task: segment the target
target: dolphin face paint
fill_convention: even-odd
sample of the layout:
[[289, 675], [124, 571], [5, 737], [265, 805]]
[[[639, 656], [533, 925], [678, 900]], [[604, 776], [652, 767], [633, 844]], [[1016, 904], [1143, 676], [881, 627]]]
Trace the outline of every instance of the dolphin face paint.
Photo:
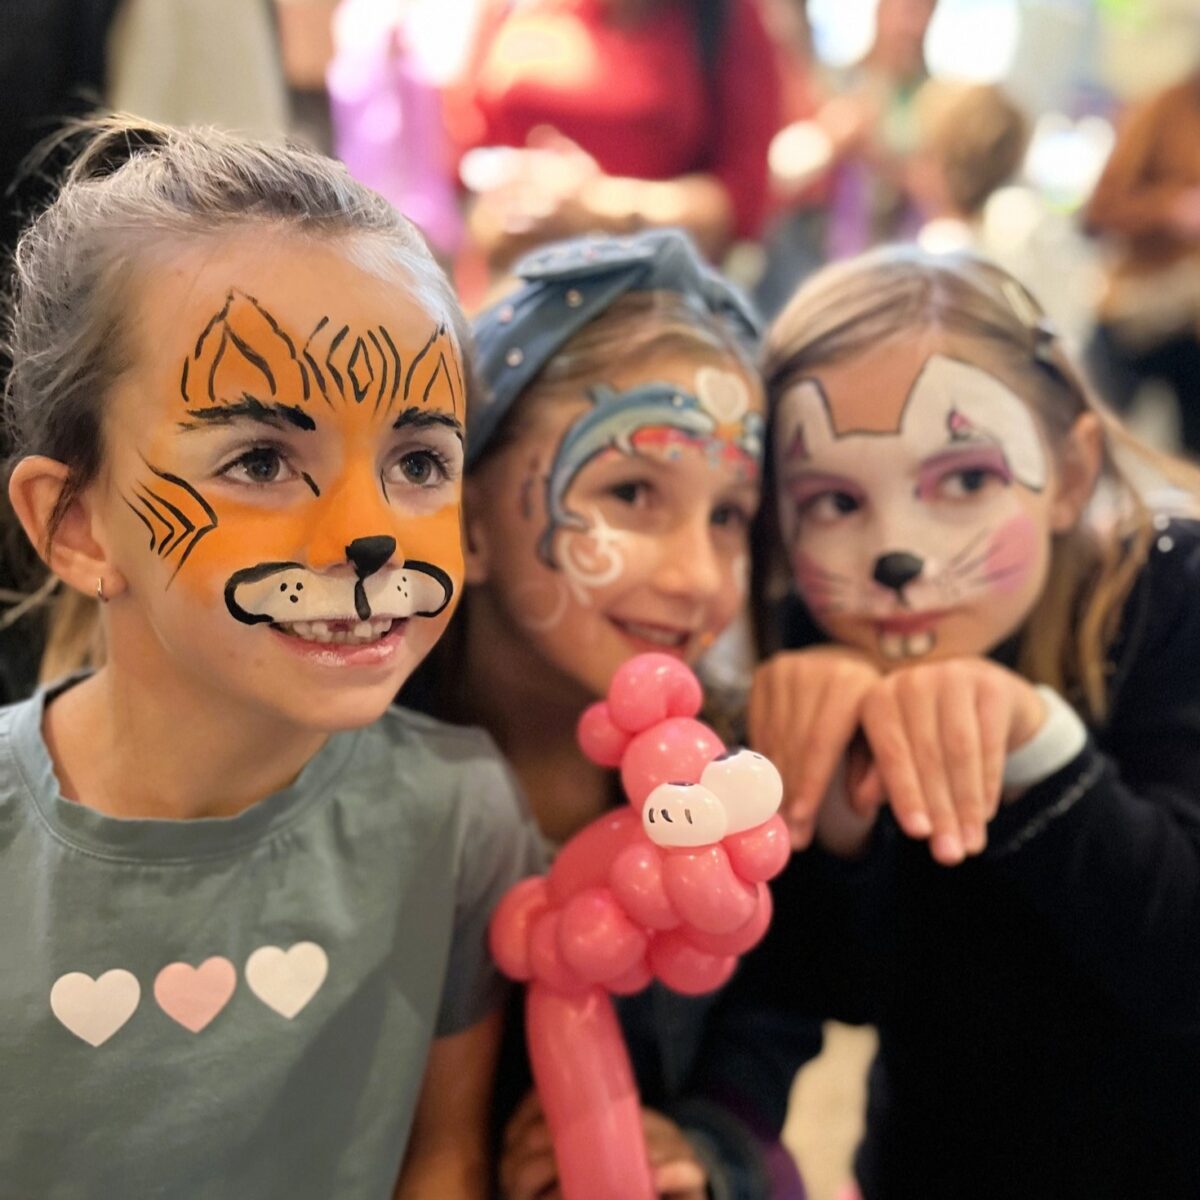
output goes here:
[[[386, 701], [441, 633], [461, 584], [460, 505], [464, 395], [455, 348], [444, 322], [421, 307], [402, 286], [368, 275], [329, 249], [315, 247], [302, 254], [227, 254], [224, 266], [237, 285], [218, 284], [221, 255], [203, 264], [189, 289], [174, 276], [149, 290], [139, 330], [145, 363], [117, 391], [112, 408], [113, 487], [123, 513], [124, 573], [160, 635], [188, 615], [200, 636], [211, 636], [244, 665], [273, 666], [279, 682], [294, 678], [296, 703], [304, 703], [304, 680], [331, 696], [343, 684], [357, 695], [367, 720], [377, 698]], [[329, 699], [333, 725], [359, 722], [337, 716], [338, 703]]]
[[922, 340], [914, 344], [891, 343], [855, 360], [820, 369], [791, 388], [780, 402], [776, 456], [781, 527], [798, 591], [815, 618], [834, 639], [858, 646], [886, 667], [926, 658], [985, 653], [1020, 627], [1044, 585], [1049, 556], [1052, 466], [1031, 409], [996, 376], [953, 355], [953, 349]]
[[736, 614], [743, 600], [748, 527], [759, 495], [763, 424], [762, 399], [742, 374], [712, 365], [697, 367], [694, 354], [658, 355], [643, 366], [616, 372], [587, 389], [585, 401], [573, 402], [557, 398], [538, 404], [516, 440], [491, 463], [480, 481], [487, 496], [472, 519], [485, 523], [489, 548], [488, 588], [524, 641], [594, 693], [602, 693], [616, 667], [633, 653], [654, 649], [694, 660]]

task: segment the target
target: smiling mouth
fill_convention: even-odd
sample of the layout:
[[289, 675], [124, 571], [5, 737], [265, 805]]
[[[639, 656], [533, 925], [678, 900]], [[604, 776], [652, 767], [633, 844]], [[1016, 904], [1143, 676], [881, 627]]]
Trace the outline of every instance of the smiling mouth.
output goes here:
[[356, 618], [271, 623], [271, 628], [285, 635], [299, 640], [324, 644], [361, 646], [379, 642], [406, 624], [406, 618], [374, 617], [364, 620]]
[[693, 635], [691, 631], [672, 627], [625, 620], [609, 617], [610, 621], [619, 631], [636, 640], [646, 642], [666, 650], [680, 652], [686, 648]]
[[878, 649], [884, 659], [892, 661], [923, 657], [931, 651], [936, 643], [936, 629], [938, 624], [947, 614], [942, 611], [931, 611], [923, 613], [903, 614], [875, 620]]

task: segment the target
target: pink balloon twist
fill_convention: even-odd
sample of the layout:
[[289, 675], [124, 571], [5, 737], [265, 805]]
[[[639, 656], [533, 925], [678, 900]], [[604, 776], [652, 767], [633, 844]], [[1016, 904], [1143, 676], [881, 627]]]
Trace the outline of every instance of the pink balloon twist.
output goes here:
[[606, 700], [590, 706], [579, 721], [578, 738], [586, 756], [601, 765], [618, 768], [629, 805], [602, 816], [569, 839], [546, 876], [526, 879], [508, 891], [489, 927], [492, 953], [504, 974], [528, 984], [526, 1026], [533, 1074], [554, 1143], [564, 1200], [655, 1200], [642, 1130], [640, 1100], [610, 996], [636, 993], [656, 978], [678, 992], [697, 995], [720, 987], [731, 977], [740, 955], [762, 939], [771, 918], [768, 881], [782, 869], [790, 853], [787, 830], [777, 811], [783, 794], [780, 777], [769, 760], [746, 749], [727, 754], [722, 741], [696, 717], [703, 701], [700, 685], [688, 667], [666, 654], [646, 654], [628, 661], [616, 672]]

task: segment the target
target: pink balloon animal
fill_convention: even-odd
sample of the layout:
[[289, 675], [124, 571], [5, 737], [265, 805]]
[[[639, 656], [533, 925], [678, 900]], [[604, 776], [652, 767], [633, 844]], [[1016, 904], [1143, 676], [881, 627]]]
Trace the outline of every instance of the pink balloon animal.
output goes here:
[[613, 679], [607, 700], [590, 706], [579, 722], [578, 737], [586, 756], [603, 766], [618, 767], [629, 804], [594, 821], [565, 844], [548, 875], [524, 880], [506, 893], [490, 925], [491, 951], [504, 974], [527, 983], [526, 1029], [533, 1074], [554, 1144], [564, 1200], [655, 1200], [642, 1128], [640, 1099], [610, 996], [636, 993], [656, 978], [679, 993], [700, 994], [721, 987], [734, 971], [738, 957], [759, 941], [769, 925], [772, 904], [766, 882], [783, 868], [790, 850], [786, 827], [777, 812], [783, 791], [780, 777], [768, 759], [745, 749], [729, 754], [712, 729], [695, 719], [703, 701], [700, 685], [688, 667], [666, 654], [645, 654], [624, 663]]

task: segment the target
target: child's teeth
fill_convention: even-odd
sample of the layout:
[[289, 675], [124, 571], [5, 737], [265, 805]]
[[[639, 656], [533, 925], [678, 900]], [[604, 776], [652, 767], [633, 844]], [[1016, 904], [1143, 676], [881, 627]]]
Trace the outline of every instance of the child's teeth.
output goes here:
[[309, 624], [312, 639], [321, 642], [326, 643], [332, 640], [333, 635], [327, 622], [321, 621], [314, 621]]
[[908, 655], [915, 657], [926, 655], [934, 646], [934, 637], [932, 631], [924, 631], [910, 636], [907, 640], [906, 648]]
[[903, 657], [905, 652], [904, 637], [897, 633], [886, 632], [880, 634], [880, 650], [884, 657], [890, 660], [897, 660]]
[[361, 621], [353, 627], [352, 633], [355, 637], [362, 638], [370, 638], [372, 635], [372, 624], [368, 621]]

